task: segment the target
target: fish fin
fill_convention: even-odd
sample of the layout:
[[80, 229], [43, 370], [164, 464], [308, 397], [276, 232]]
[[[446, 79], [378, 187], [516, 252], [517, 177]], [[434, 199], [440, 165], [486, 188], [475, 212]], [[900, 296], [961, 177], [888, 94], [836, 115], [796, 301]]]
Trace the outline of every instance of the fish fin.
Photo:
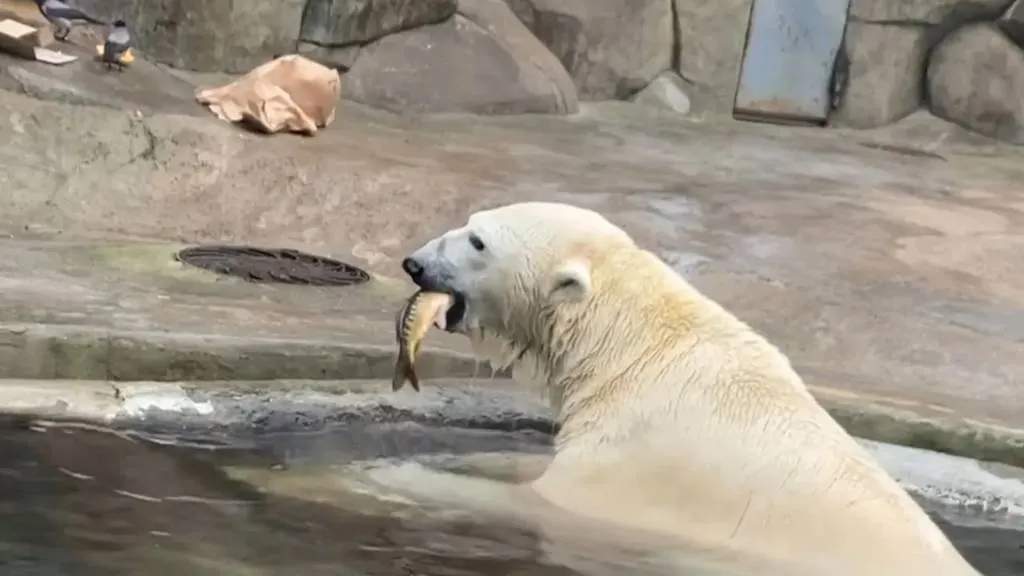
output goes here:
[[406, 351], [404, 346], [400, 346], [395, 362], [392, 383], [392, 390], [397, 391], [401, 389], [408, 377], [409, 369]]

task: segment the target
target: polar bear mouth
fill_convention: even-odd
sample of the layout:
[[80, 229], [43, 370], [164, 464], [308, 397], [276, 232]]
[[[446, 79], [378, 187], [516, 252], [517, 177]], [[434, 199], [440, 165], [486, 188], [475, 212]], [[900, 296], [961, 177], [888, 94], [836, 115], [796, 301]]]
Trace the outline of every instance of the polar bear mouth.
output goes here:
[[452, 297], [453, 301], [451, 305], [447, 310], [445, 314], [445, 324], [444, 329], [448, 332], [461, 332], [465, 330], [464, 323], [467, 313], [467, 305], [465, 296], [457, 292], [448, 292]]

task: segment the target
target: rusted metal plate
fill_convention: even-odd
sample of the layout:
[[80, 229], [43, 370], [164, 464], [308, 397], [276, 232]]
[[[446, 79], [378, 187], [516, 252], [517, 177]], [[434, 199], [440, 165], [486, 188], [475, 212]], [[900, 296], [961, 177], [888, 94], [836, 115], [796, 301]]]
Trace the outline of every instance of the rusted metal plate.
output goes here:
[[846, 25], [849, 0], [754, 0], [733, 114], [742, 117], [783, 121], [824, 122], [828, 114], [831, 98], [830, 88], [833, 68]]

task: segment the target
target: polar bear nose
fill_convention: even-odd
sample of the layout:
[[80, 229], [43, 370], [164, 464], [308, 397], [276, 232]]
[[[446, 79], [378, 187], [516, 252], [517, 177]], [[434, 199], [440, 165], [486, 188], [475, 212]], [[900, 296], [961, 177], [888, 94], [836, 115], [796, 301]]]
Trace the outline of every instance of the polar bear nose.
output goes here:
[[424, 268], [420, 262], [413, 258], [407, 257], [402, 262], [402, 268], [414, 281], [423, 275]]

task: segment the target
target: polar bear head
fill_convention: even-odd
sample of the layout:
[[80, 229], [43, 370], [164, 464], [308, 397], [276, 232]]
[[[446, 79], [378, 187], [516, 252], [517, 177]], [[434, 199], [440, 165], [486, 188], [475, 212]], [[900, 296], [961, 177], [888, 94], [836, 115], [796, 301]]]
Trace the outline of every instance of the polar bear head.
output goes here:
[[[446, 318], [446, 330], [467, 334], [479, 351], [497, 367], [505, 367], [529, 354], [544, 356], [557, 353], [551, 347], [553, 335], [568, 316], [582, 309], [594, 293], [592, 272], [595, 261], [619, 249], [633, 249], [636, 245], [625, 232], [594, 211], [559, 203], [527, 202], [513, 204], [472, 214], [466, 225], [449, 231], [427, 243], [403, 260], [402, 266], [411, 279], [423, 289], [449, 293], [456, 299]], [[486, 341], [498, 344], [501, 350], [478, 345]]]

